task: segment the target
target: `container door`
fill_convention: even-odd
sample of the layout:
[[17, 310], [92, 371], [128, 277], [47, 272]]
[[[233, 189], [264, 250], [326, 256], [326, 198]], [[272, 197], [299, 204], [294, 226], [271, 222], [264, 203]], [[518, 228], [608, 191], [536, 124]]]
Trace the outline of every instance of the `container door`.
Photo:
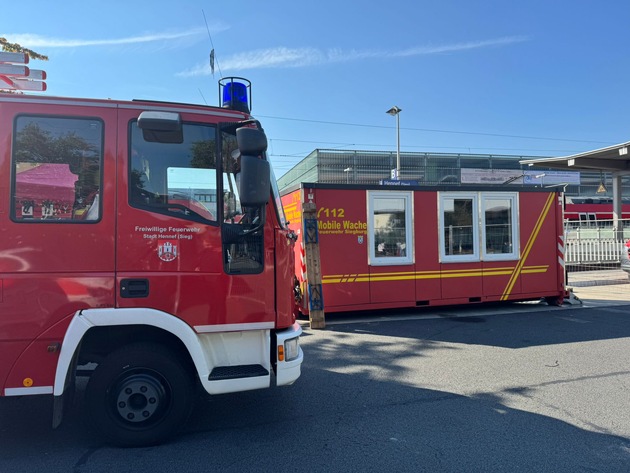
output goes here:
[[367, 254], [368, 243], [366, 214], [365, 191], [349, 189], [317, 189], [304, 192], [315, 193], [319, 239], [322, 277], [324, 310], [329, 311], [339, 311], [363, 308], [370, 303], [370, 287]]
[[368, 237], [367, 255], [370, 266], [370, 300], [372, 304], [383, 304], [388, 305], [397, 304], [402, 307], [415, 304], [415, 276], [413, 242], [413, 191], [369, 191], [367, 195]]

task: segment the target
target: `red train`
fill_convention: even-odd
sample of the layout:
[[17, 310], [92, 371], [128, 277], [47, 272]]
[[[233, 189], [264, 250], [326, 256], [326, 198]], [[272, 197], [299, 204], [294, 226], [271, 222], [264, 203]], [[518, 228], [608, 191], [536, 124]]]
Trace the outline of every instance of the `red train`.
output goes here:
[[[567, 196], [564, 211], [564, 219], [569, 221], [582, 222], [589, 222], [613, 220], [613, 206], [612, 197], [603, 197]], [[622, 205], [622, 219], [630, 219], [630, 200], [624, 197]]]

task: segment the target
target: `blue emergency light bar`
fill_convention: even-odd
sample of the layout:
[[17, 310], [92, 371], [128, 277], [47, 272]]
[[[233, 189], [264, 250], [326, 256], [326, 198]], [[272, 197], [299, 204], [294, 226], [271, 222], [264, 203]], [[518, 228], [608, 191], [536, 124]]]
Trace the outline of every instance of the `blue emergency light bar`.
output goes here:
[[251, 82], [246, 79], [238, 77], [228, 77], [220, 80], [219, 83], [219, 94], [222, 99], [221, 107], [248, 113], [250, 113], [251, 95]]

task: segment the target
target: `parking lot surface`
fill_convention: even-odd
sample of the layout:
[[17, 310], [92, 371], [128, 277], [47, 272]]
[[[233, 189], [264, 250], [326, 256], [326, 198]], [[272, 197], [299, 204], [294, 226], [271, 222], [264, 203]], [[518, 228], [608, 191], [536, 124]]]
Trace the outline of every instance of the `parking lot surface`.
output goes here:
[[149, 472], [210, 471], [235, 472], [288, 471], [323, 472], [498, 472], [511, 471], [572, 472], [628, 472], [630, 463], [630, 362], [630, 283], [575, 287], [575, 303], [556, 307], [539, 302], [438, 308], [426, 310], [328, 316], [326, 330], [312, 330], [305, 321], [302, 346], [306, 354], [301, 377], [293, 386], [210, 397], [200, 397], [186, 429], [166, 445], [136, 449], [118, 449], [107, 446], [86, 429], [80, 396], [57, 431], [50, 430], [50, 399], [35, 396], [0, 400], [0, 472], [105, 472], [120, 471]]

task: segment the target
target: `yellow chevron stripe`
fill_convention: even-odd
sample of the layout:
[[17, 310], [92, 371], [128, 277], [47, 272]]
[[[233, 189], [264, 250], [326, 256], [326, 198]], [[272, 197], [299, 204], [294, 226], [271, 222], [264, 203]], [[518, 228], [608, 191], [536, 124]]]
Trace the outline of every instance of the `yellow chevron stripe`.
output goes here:
[[463, 277], [468, 273], [478, 275], [482, 271], [486, 272], [507, 271], [511, 273], [514, 267], [511, 267], [485, 269], [475, 268], [471, 269], [422, 271], [394, 272], [388, 272], [369, 274], [371, 273], [359, 274], [347, 274], [325, 275], [322, 278], [337, 279], [344, 279], [350, 277], [368, 278], [371, 277], [384, 277], [405, 278], [409, 276], [413, 276], [417, 279], [436, 277]]
[[523, 274], [527, 274], [544, 273], [548, 271], [549, 265], [545, 265], [547, 266], [535, 266], [531, 267], [523, 268], [521, 272]]
[[[485, 277], [500, 276], [514, 273], [518, 269], [515, 267], [500, 267], [498, 268], [483, 269], [477, 268], [473, 269], [461, 270], [402, 272], [391, 272], [374, 274], [370, 275], [369, 273], [357, 274], [322, 275], [322, 284], [329, 284], [363, 282], [392, 281], [434, 279], [445, 279], [475, 277]], [[547, 271], [549, 267], [548, 265], [526, 267], [521, 265], [520, 273], [529, 274], [543, 273]]]
[[522, 256], [515, 267], [506, 287], [500, 299], [502, 301], [507, 300], [515, 284], [518, 277], [522, 271], [525, 262], [535, 242], [550, 209], [555, 199], [555, 193], [550, 193], [540, 215], [525, 247]]

